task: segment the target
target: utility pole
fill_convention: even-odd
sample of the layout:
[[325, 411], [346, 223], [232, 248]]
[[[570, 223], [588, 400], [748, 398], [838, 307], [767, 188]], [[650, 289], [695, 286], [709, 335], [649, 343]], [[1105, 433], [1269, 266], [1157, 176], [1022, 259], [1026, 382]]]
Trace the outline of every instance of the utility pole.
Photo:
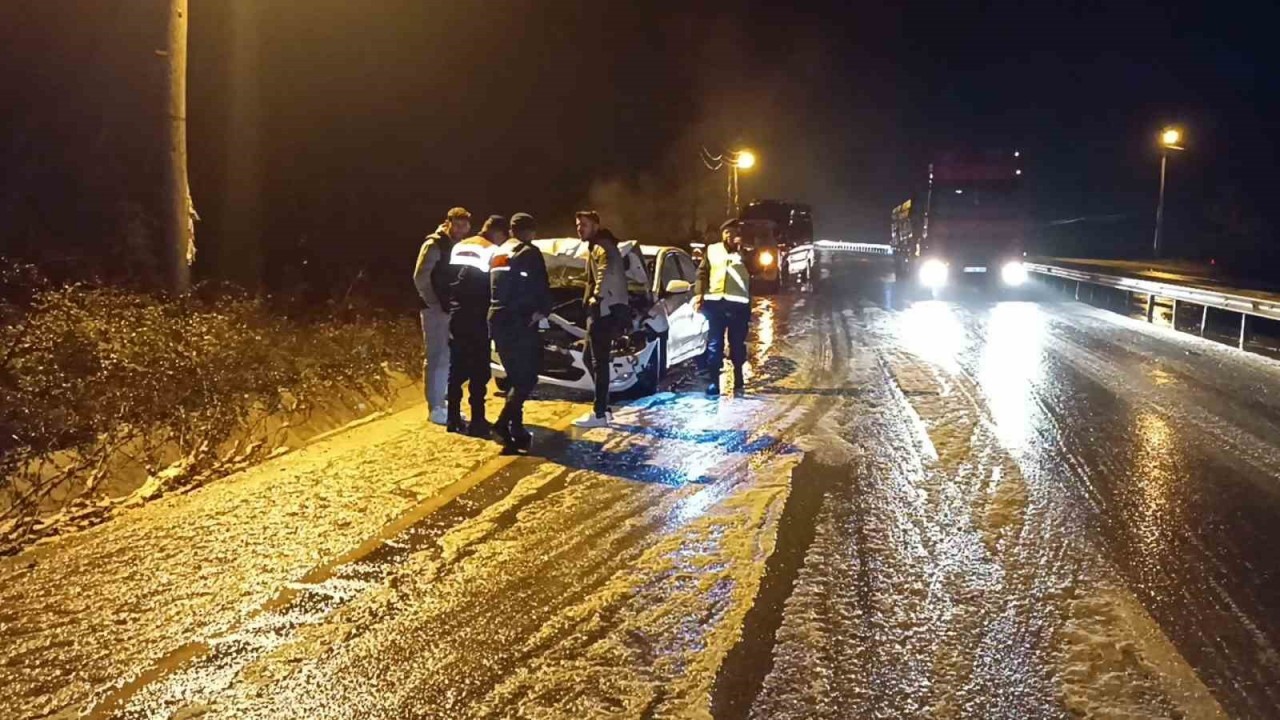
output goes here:
[[194, 223], [196, 218], [189, 189], [186, 126], [186, 91], [188, 28], [188, 0], [169, 0], [166, 49], [159, 53], [166, 61], [165, 127], [166, 131], [166, 149], [162, 227], [164, 247], [164, 269], [167, 288], [176, 295], [184, 293], [190, 289], [190, 266], [194, 258]]
[[1180, 151], [1186, 148], [1181, 144], [1183, 139], [1182, 131], [1174, 127], [1168, 127], [1160, 134], [1161, 154], [1161, 160], [1160, 181], [1153, 246], [1153, 256], [1158, 259], [1161, 252], [1161, 235], [1164, 217], [1164, 201], [1167, 166], [1170, 151]]

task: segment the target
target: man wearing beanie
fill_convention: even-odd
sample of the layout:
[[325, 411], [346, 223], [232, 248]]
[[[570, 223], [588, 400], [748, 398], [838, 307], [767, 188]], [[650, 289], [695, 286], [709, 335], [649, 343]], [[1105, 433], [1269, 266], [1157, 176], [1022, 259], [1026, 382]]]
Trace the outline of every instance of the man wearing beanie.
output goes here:
[[[485, 402], [486, 386], [490, 378], [489, 361], [490, 342], [487, 316], [490, 303], [490, 264], [498, 246], [508, 239], [508, 222], [504, 217], [494, 215], [486, 220], [480, 235], [468, 238], [454, 245], [449, 259], [447, 296], [450, 314], [450, 359], [447, 404], [447, 429], [451, 432], [468, 434], [474, 437], [488, 437], [490, 429], [485, 417]], [[461, 407], [464, 384], [468, 386], [471, 415], [469, 425], [464, 423]]]
[[707, 383], [705, 392], [710, 398], [720, 395], [720, 376], [723, 363], [725, 336], [728, 336], [729, 354], [733, 366], [734, 396], [741, 397], [745, 392], [743, 367], [746, 355], [746, 339], [751, 316], [749, 281], [749, 272], [740, 254], [741, 232], [738, 220], [728, 220], [721, 227], [722, 241], [708, 246], [699, 268], [695, 290], [694, 307], [702, 312], [708, 321], [709, 335], [702, 369]]
[[491, 301], [489, 313], [490, 333], [509, 382], [505, 404], [494, 426], [494, 433], [502, 442], [506, 453], [528, 452], [533, 437], [523, 426], [523, 406], [537, 384], [542, 353], [538, 325], [551, 314], [552, 301], [545, 263], [540, 250], [531, 243], [536, 237], [535, 219], [527, 213], [516, 213], [511, 220], [512, 241], [493, 257], [491, 272]]

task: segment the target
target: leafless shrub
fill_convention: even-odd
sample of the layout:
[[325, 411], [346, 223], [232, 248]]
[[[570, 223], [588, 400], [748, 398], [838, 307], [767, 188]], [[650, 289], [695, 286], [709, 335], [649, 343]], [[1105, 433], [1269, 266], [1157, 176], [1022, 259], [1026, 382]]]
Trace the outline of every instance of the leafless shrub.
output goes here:
[[413, 323], [344, 309], [323, 318], [304, 321], [281, 319], [256, 299], [203, 292], [177, 301], [118, 289], [81, 286], [49, 287], [31, 269], [5, 264], [0, 270], [0, 552], [48, 528], [39, 519], [41, 512], [74, 501], [69, 511], [84, 520], [109, 512], [110, 501], [94, 499], [94, 492], [124, 455], [144, 468], [151, 479], [144, 490], [151, 494], [168, 492], [258, 460], [271, 447], [253, 441], [255, 424], [282, 413], [303, 417], [315, 398], [340, 393], [385, 397], [389, 391], [388, 370], [410, 372], [420, 359]]

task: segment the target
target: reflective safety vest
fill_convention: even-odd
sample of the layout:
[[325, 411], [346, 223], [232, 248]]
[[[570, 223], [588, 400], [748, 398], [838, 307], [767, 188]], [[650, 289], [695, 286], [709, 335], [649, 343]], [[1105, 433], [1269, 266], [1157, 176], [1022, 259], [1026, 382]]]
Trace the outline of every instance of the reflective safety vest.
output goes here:
[[704, 300], [724, 300], [742, 303], [750, 303], [749, 280], [749, 272], [740, 254], [736, 252], [730, 253], [721, 241], [706, 247], [706, 257], [709, 264], [709, 280]]
[[456, 243], [452, 248], [449, 259], [447, 299], [446, 307], [451, 314], [461, 311], [483, 317], [487, 313], [490, 302], [490, 266], [498, 248], [481, 236], [475, 236]]
[[499, 248], [480, 235], [465, 239], [455, 244], [452, 249], [449, 260], [449, 265], [456, 265], [467, 266], [488, 273], [493, 256], [498, 252]]

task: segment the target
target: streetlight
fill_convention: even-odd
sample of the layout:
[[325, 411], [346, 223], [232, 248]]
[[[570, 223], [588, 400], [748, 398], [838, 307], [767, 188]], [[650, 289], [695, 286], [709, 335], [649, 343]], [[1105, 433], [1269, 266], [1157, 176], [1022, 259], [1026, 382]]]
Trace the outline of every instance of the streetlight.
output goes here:
[[1153, 255], [1158, 258], [1160, 254], [1160, 243], [1163, 218], [1163, 208], [1166, 180], [1167, 162], [1170, 151], [1180, 151], [1185, 148], [1180, 144], [1183, 138], [1181, 130], [1174, 127], [1166, 127], [1160, 135], [1161, 151], [1162, 149], [1159, 194], [1156, 216], [1156, 221], [1153, 245]]
[[702, 159], [707, 168], [714, 171], [718, 171], [723, 167], [729, 167], [729, 175], [727, 189], [727, 217], [733, 217], [737, 212], [739, 201], [739, 185], [738, 174], [739, 170], [751, 170], [756, 164], [757, 158], [754, 152], [746, 149], [726, 152], [719, 155], [713, 155], [704, 147], [702, 153]]

